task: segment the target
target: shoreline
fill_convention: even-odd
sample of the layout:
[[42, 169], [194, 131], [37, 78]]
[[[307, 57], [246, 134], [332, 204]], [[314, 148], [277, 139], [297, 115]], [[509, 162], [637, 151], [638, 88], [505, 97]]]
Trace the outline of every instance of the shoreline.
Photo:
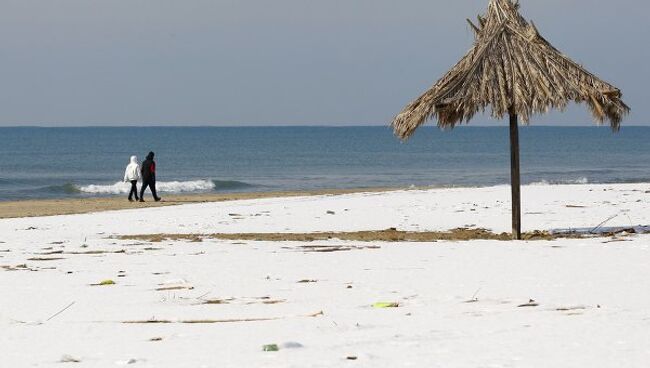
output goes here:
[[415, 190], [423, 188], [354, 188], [352, 189], [333, 189], [259, 192], [213, 193], [179, 194], [163, 195], [163, 202], [154, 202], [151, 198], [144, 203], [136, 202], [130, 202], [123, 196], [80, 198], [43, 199], [31, 199], [0, 202], [0, 219], [23, 218], [82, 214], [120, 210], [175, 206], [189, 204], [273, 198], [331, 195], [341, 195], [357, 193], [375, 193], [405, 190]]
[[[276, 198], [308, 197], [312, 196], [333, 195], [332, 196], [360, 193], [380, 193], [400, 191], [443, 189], [472, 189], [509, 187], [508, 183], [489, 186], [421, 186], [395, 187], [368, 187], [333, 189], [264, 191], [254, 192], [202, 193], [195, 193], [163, 195], [163, 201], [155, 202], [150, 198], [145, 203], [135, 202], [128, 202], [124, 195], [99, 197], [75, 198], [30, 199], [0, 201], [0, 219], [43, 217], [53, 216], [83, 214], [121, 210], [153, 208], [193, 204]], [[523, 187], [586, 186], [623, 186], [650, 185], [650, 183], [638, 183], [532, 183], [523, 185]], [[650, 188], [644, 192], [649, 195]]]

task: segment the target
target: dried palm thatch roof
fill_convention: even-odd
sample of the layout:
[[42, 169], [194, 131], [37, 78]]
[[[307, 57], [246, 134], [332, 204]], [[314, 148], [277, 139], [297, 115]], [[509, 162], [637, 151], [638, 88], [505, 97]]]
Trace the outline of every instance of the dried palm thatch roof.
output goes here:
[[552, 109], [563, 110], [570, 101], [588, 104], [596, 122], [601, 124], [608, 120], [614, 130], [618, 130], [623, 116], [629, 113], [629, 108], [621, 99], [622, 95], [619, 89], [595, 76], [560, 52], [541, 36], [533, 23], [528, 23], [519, 13], [519, 2], [511, 0], [490, 0], [486, 16], [479, 16], [477, 26], [468, 20], [476, 36], [474, 45], [466, 55], [441, 79], [430, 89], [406, 107], [392, 122], [395, 133], [404, 140], [410, 137], [416, 129], [428, 119], [437, 118], [439, 128], [452, 128], [463, 121], [467, 122], [478, 112], [484, 112], [490, 105], [492, 118], [501, 119], [507, 114], [516, 114], [523, 123], [528, 123], [532, 115], [545, 113]]

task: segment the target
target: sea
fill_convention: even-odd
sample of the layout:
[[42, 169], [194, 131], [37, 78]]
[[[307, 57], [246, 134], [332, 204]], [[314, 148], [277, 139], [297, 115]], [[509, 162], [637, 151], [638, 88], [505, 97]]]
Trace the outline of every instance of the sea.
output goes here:
[[[400, 142], [386, 126], [368, 127], [105, 127], [61, 128], [23, 127], [0, 128], [0, 201], [29, 199], [72, 198], [125, 195], [129, 188], [122, 180], [130, 155], [137, 155], [140, 161], [150, 151], [155, 151], [158, 187], [162, 195], [176, 193], [211, 193], [359, 188], [462, 187], [508, 185], [510, 178], [509, 132], [507, 127], [460, 127], [446, 132], [433, 126], [421, 128], [408, 142]], [[549, 127], [532, 126], [520, 128], [521, 166], [522, 183], [536, 185], [650, 182], [650, 127], [624, 127], [617, 134], [607, 127]]]

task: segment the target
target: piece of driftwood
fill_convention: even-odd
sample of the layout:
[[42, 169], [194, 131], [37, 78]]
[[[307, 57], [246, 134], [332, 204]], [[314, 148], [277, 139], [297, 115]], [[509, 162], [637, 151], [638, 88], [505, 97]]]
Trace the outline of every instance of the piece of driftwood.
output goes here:
[[[261, 318], [244, 318], [222, 319], [207, 319], [185, 320], [176, 320], [156, 319], [142, 320], [126, 321], [120, 322], [126, 324], [213, 324], [226, 323], [270, 321], [291, 318], [289, 317], [263, 317]], [[314, 318], [325, 314], [321, 311], [315, 313], [304, 315], [295, 316], [293, 317], [306, 318]]]

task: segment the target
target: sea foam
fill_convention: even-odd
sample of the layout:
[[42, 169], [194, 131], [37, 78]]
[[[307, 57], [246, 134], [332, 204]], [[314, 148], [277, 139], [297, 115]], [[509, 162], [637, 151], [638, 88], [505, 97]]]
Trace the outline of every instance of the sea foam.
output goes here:
[[574, 184], [572, 185], [585, 184], [589, 184], [589, 182], [588, 178], [583, 177], [583, 178], [572, 179], [556, 180], [543, 180], [531, 183], [529, 184], [532, 185], [565, 185], [570, 184], [568, 185]]
[[[193, 181], [171, 181], [167, 182], [161, 181], [156, 183], [156, 187], [157, 191], [162, 192], [182, 193], [187, 192], [202, 192], [214, 190], [216, 186], [214, 182], [210, 180], [195, 180]], [[94, 194], [121, 194], [128, 193], [130, 189], [130, 183], [117, 182], [109, 185], [90, 185], [78, 186], [78, 190], [83, 193]], [[140, 188], [141, 184], [140, 182], [137, 188]]]

